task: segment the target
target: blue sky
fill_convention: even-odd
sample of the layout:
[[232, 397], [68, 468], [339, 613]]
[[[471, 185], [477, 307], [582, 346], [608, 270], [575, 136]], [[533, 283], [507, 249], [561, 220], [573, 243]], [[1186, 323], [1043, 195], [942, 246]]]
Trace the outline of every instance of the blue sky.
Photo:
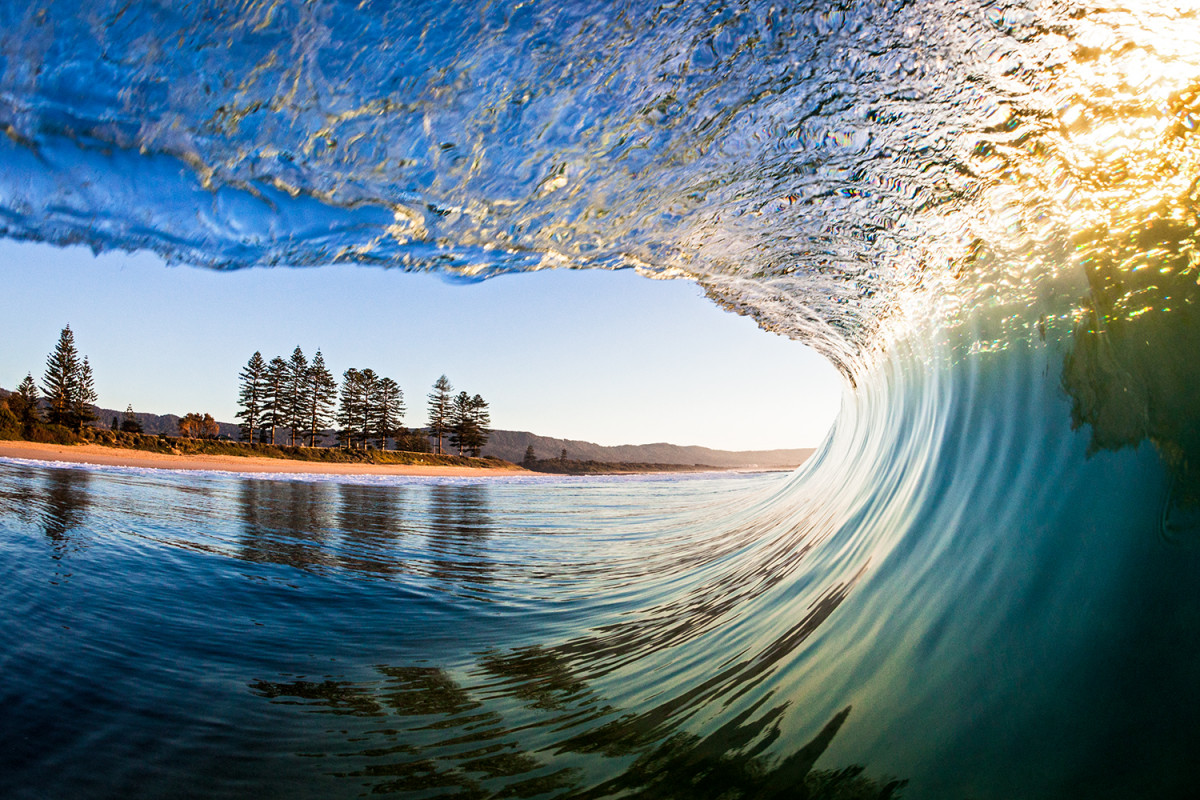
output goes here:
[[758, 329], [752, 321], [721, 310], [688, 281], [652, 281], [629, 271], [552, 271], [500, 277], [472, 285], [376, 267], [332, 266], [313, 269], [260, 269], [221, 273], [192, 267], [167, 267], [154, 255], [115, 253], [93, 256], [90, 250], [4, 241], [0, 245], [5, 291], [0, 301], [0, 386], [11, 389], [31, 370], [38, 381], [63, 324], [72, 325], [80, 351], [91, 359], [101, 406], [159, 413], [206, 412], [230, 422], [236, 411], [237, 373], [254, 351], [287, 357], [298, 344], [310, 358], [319, 346], [336, 375], [350, 367], [369, 367], [398, 381], [405, 393], [408, 425], [424, 424], [425, 397], [435, 379], [444, 372], [455, 387], [489, 400], [494, 427], [609, 444], [667, 442], [736, 449], [814, 446], [820, 441], [837, 411], [843, 385], [835, 370], [807, 347]]

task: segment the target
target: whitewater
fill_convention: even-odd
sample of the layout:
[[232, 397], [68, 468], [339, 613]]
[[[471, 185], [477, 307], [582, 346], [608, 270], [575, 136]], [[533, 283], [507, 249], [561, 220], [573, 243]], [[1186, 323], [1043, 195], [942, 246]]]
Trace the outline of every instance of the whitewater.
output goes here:
[[229, 4], [3, 3], [0, 13], [0, 231], [13, 239], [156, 252], [168, 261], [224, 269], [351, 262], [438, 272], [458, 281], [553, 268], [634, 269], [648, 278], [693, 280], [719, 305], [817, 349], [842, 371], [847, 386], [838, 422], [812, 459], [794, 474], [466, 481], [324, 479], [73, 467], [0, 460], [0, 793], [6, 797], [346, 797], [945, 798], [1192, 797], [1200, 769], [1200, 487], [1199, 324], [1200, 10], [1172, 2], [568, 3], [508, 2], [376, 4], [278, 1]]

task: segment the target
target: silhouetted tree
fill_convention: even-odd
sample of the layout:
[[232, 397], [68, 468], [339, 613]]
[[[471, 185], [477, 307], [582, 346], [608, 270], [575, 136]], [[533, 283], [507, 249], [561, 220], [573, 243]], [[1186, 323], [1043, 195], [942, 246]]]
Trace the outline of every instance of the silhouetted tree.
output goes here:
[[334, 423], [332, 411], [337, 402], [338, 384], [326, 366], [322, 353], [318, 349], [306, 373], [305, 406], [309, 439], [309, 446], [315, 447], [319, 432]]
[[256, 351], [239, 374], [241, 385], [239, 396], [239, 410], [236, 416], [241, 420], [241, 439], [254, 443], [263, 412], [266, 390], [266, 365], [260, 352]]
[[287, 424], [288, 372], [288, 362], [276, 355], [266, 366], [264, 382], [264, 394], [262, 423], [269, 433], [270, 444], [275, 445], [276, 429]]
[[289, 446], [295, 446], [298, 438], [302, 443], [307, 417], [307, 405], [305, 401], [305, 392], [307, 385], [308, 362], [300, 347], [296, 346], [288, 362], [286, 375], [284, 419], [289, 430], [288, 441]]
[[384, 377], [377, 381], [370, 399], [368, 413], [370, 418], [368, 424], [373, 434], [378, 438], [380, 449], [386, 449], [386, 439], [396, 437], [397, 430], [404, 415], [403, 392], [393, 379]]
[[527, 466], [536, 462], [536, 456], [534, 448], [532, 444], [527, 446], [522, 463]]
[[30, 372], [18, 386], [15, 394], [9, 398], [9, 404], [11, 409], [23, 426], [27, 427], [41, 421], [41, 416], [39, 406], [39, 392]]
[[123, 416], [120, 426], [120, 430], [132, 433], [142, 433], [143, 429], [142, 425], [136, 416], [132, 408], [131, 404], [128, 404]]
[[339, 437], [344, 446], [352, 448], [360, 444], [364, 447], [371, 431], [371, 404], [378, 380], [373, 370], [350, 368], [343, 375], [340, 406], [337, 417], [339, 429]]
[[47, 367], [43, 377], [43, 391], [49, 403], [49, 422], [70, 427], [74, 421], [73, 412], [76, 406], [82, 367], [76, 347], [73, 333], [68, 324], [62, 330], [54, 351], [47, 357]]
[[428, 396], [428, 425], [430, 436], [436, 439], [436, 453], [443, 454], [443, 438], [451, 429], [451, 417], [453, 402], [451, 397], [452, 387], [446, 376], [442, 375], [438, 378], [433, 387], [433, 391]]
[[470, 423], [467, 429], [465, 446], [471, 452], [473, 456], [478, 457], [486, 444], [490, 433], [490, 416], [488, 403], [477, 393], [469, 400], [469, 413]]
[[464, 451], [470, 446], [473, 420], [472, 413], [471, 397], [464, 391], [460, 391], [454, 398], [450, 414], [450, 439], [452, 446], [457, 448], [459, 457], [464, 455]]
[[95, 404], [98, 398], [94, 385], [93, 373], [87, 357], [85, 355], [80, 372], [77, 390], [73, 402], [72, 414], [74, 423], [78, 430], [82, 430], [83, 426], [96, 420], [96, 413]]

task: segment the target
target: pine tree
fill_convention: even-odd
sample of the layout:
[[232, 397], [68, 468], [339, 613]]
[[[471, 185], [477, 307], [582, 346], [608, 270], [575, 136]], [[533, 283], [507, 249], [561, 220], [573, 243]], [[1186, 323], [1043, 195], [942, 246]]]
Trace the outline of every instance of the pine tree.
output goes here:
[[344, 371], [341, 392], [340, 405], [337, 416], [337, 423], [339, 427], [339, 438], [343, 445], [353, 449], [358, 441], [363, 440], [363, 432], [368, 426], [367, 422], [370, 397], [368, 382], [363, 372], [353, 367]]
[[[23, 426], [30, 426], [42, 420], [39, 407], [39, 391], [30, 372], [18, 386], [15, 396], [10, 399], [10, 405]], [[13, 400], [17, 401], [14, 405]]]
[[326, 366], [322, 353], [318, 349], [309, 367], [306, 376], [305, 402], [306, 422], [309, 432], [309, 446], [315, 447], [319, 432], [332, 424], [332, 410], [337, 401], [338, 385], [332, 374]]
[[443, 436], [451, 430], [451, 423], [452, 401], [451, 396], [452, 386], [444, 374], [438, 378], [433, 387], [433, 391], [428, 396], [428, 426], [430, 435], [436, 438], [438, 455], [443, 453]]
[[471, 398], [465, 391], [461, 391], [454, 398], [449, 417], [449, 428], [451, 445], [457, 448], [459, 457], [464, 455], [464, 450], [469, 447], [471, 439], [472, 413], [471, 408]]
[[266, 365], [260, 352], [256, 351], [239, 374], [241, 385], [239, 396], [239, 411], [236, 416], [241, 420], [241, 438], [253, 444], [263, 413], [266, 388]]
[[286, 393], [286, 408], [285, 412], [286, 424], [289, 430], [288, 440], [289, 446], [295, 446], [298, 438], [302, 442], [306, 419], [306, 411], [305, 392], [307, 384], [308, 362], [301, 349], [298, 345], [294, 350], [288, 363]]
[[379, 377], [372, 369], [367, 368], [360, 371], [361, 391], [364, 401], [359, 420], [359, 435], [363, 449], [368, 448], [370, 439], [376, 435], [376, 431], [373, 426], [377, 416], [376, 406], [379, 399], [378, 389]]
[[266, 366], [264, 380], [265, 387], [263, 405], [262, 425], [268, 432], [271, 446], [275, 444], [277, 428], [286, 425], [288, 370], [288, 363], [277, 355]]
[[533, 445], [531, 444], [527, 446], [522, 463], [526, 466], [530, 466], [536, 462], [536, 454]]
[[393, 379], [384, 377], [378, 380], [370, 407], [372, 416], [370, 427], [378, 438], [380, 449], [386, 449], [386, 440], [396, 436], [405, 412], [403, 401], [403, 392]]
[[123, 415], [120, 425], [120, 430], [132, 433], [143, 433], [143, 427], [133, 411], [131, 403], [129, 404]]
[[83, 426], [96, 420], [95, 402], [99, 399], [94, 387], [93, 373], [88, 358], [84, 357], [77, 384], [76, 392], [72, 404], [72, 421], [77, 429], [82, 431]]
[[54, 351], [47, 357], [47, 368], [43, 378], [43, 391], [49, 403], [49, 423], [70, 426], [73, 421], [72, 415], [80, 376], [81, 365], [72, 332], [68, 324], [62, 330]]
[[477, 393], [469, 401], [469, 411], [470, 423], [467, 433], [468, 438], [465, 444], [475, 457], [479, 456], [488, 439], [490, 432], [490, 414], [488, 410], [488, 403]]

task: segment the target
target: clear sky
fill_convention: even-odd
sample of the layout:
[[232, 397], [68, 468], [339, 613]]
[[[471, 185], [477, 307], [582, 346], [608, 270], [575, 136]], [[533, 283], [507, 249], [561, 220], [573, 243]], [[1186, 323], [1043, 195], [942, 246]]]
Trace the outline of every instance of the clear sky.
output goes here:
[[298, 344], [309, 358], [319, 347], [337, 377], [348, 367], [370, 368], [397, 381], [405, 393], [408, 426], [424, 424], [426, 395], [437, 376], [446, 373], [454, 387], [489, 400], [493, 427], [614, 445], [668, 442], [734, 450], [814, 446], [822, 439], [838, 409], [843, 385], [836, 371], [808, 347], [762, 331], [750, 320], [719, 309], [688, 281], [652, 281], [629, 271], [552, 271], [500, 277], [472, 285], [376, 267], [333, 266], [310, 269], [277, 268], [221, 272], [189, 267], [167, 267], [155, 255], [115, 253], [94, 256], [89, 249], [0, 241], [4, 291], [0, 297], [0, 385], [11, 390], [30, 371], [39, 382], [62, 325], [70, 323], [80, 352], [91, 359], [101, 406], [158, 413], [206, 412], [223, 421], [235, 420], [238, 372], [255, 350], [286, 358]]

